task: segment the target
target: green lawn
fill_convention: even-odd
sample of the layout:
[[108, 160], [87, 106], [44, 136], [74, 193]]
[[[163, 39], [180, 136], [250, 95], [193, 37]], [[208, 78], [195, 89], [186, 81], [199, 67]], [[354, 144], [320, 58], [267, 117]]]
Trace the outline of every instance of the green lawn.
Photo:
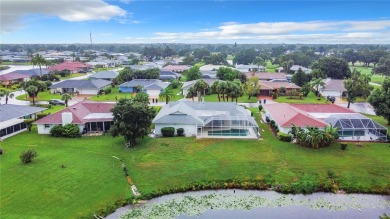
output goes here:
[[[256, 103], [258, 100], [256, 96], [252, 96], [249, 100], [247, 94], [242, 95], [244, 96], [238, 98], [237, 101], [237, 102], [242, 103]], [[216, 94], [212, 94], [210, 95], [206, 95], [205, 97], [205, 101], [208, 102], [218, 102], [218, 95]], [[229, 96], [229, 101], [231, 101], [231, 99]], [[221, 101], [223, 101], [222, 97], [221, 96]]]
[[[128, 167], [131, 178], [141, 193], [145, 194], [160, 190], [188, 185], [194, 182], [235, 179], [246, 180], [264, 180], [272, 185], [288, 184], [297, 180], [306, 175], [319, 182], [326, 180], [328, 171], [333, 171], [340, 188], [361, 191], [389, 192], [390, 186], [390, 162], [390, 152], [388, 144], [366, 144], [362, 147], [356, 147], [350, 144], [346, 151], [342, 151], [339, 144], [318, 150], [307, 149], [293, 144], [280, 142], [274, 139], [267, 125], [262, 123], [259, 128], [264, 140], [233, 140], [182, 138], [161, 138], [155, 139], [147, 138], [140, 140], [135, 148], [124, 149], [123, 138], [113, 138], [108, 136], [73, 139], [53, 138], [46, 135], [38, 135], [35, 128], [30, 132], [26, 132], [10, 138], [0, 144], [5, 153], [0, 158], [1, 185], [0, 210], [3, 218], [73, 218], [85, 215], [90, 215], [98, 209], [119, 199], [130, 196], [130, 190], [120, 164], [113, 156], [123, 159]], [[21, 152], [28, 149], [35, 149], [39, 155], [31, 164], [22, 165], [18, 157]], [[251, 109], [258, 120], [259, 114], [256, 109]], [[63, 163], [67, 168], [60, 168]]]
[[4, 61], [0, 63], [3, 65], [32, 65], [31, 62], [10, 62]]
[[73, 73], [65, 77], [60, 77], [60, 80], [64, 80], [77, 77], [86, 75], [83, 73]]
[[271, 61], [269, 59], [266, 64], [266, 69], [267, 67], [266, 71], [269, 72], [277, 72], [276, 69], [277, 67], [278, 69], [279, 65], [273, 65]]
[[[351, 72], [354, 68], [355, 68], [363, 74], [372, 74], [372, 71], [373, 67], [369, 67], [363, 66], [358, 63], [359, 64], [355, 64], [355, 66], [350, 65]], [[382, 84], [385, 78], [386, 77], [381, 75], [375, 74], [371, 76], [371, 82], [379, 84]]]
[[[131, 93], [119, 93], [119, 89], [120, 88], [116, 87], [112, 89], [111, 93], [107, 94], [93, 96], [89, 98], [90, 100], [99, 101], [116, 101], [122, 98], [131, 98], [135, 95]], [[181, 95], [181, 90], [180, 88], [176, 88], [178, 89], [173, 89], [173, 91], [175, 95], [173, 99], [170, 101], [176, 101], [181, 99], [185, 96]], [[159, 98], [159, 101], [166, 101], [162, 98]], [[180, 93], [179, 95], [176, 94]]]
[[[43, 91], [45, 92], [40, 92], [38, 93], [38, 97], [35, 98], [35, 101], [47, 101], [51, 99], [61, 99], [62, 97], [62, 95], [58, 94], [51, 94], [50, 91]], [[16, 99], [21, 100], [25, 100], [32, 101], [32, 98], [27, 97], [27, 94], [22, 94], [24, 95], [17, 96]]]
[[65, 108], [67, 106], [63, 105], [51, 105], [51, 108], [44, 111], [43, 112], [43, 113], [52, 114], [57, 112]]
[[319, 101], [318, 99], [313, 92], [310, 92], [308, 96], [301, 99], [300, 100], [298, 96], [292, 97], [295, 99], [290, 99], [290, 96], [280, 96], [275, 100], [276, 102], [285, 103], [303, 103], [320, 104], [325, 104], [325, 98], [321, 96]]

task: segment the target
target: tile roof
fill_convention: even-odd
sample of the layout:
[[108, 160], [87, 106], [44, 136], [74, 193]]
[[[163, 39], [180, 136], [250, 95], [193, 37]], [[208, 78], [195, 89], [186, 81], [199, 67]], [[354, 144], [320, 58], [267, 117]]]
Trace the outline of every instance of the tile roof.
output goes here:
[[330, 81], [326, 82], [325, 81], [326, 85], [320, 90], [323, 91], [330, 90], [334, 91], [338, 91], [342, 92], [346, 91], [346, 90], [344, 86], [344, 80], [339, 80], [331, 79]]
[[260, 81], [261, 80], [265, 80], [280, 79], [286, 79], [286, 75], [285, 73], [281, 73], [263, 72], [259, 72], [251, 73], [253, 72], [249, 72], [244, 74], [249, 78], [254, 77], [258, 77]]
[[317, 119], [305, 112], [288, 104], [284, 103], [276, 103], [274, 104], [269, 104], [263, 105], [266, 110], [271, 116], [272, 118], [279, 126], [284, 127], [292, 127], [292, 123], [293, 124], [299, 127], [304, 127], [309, 126], [313, 127], [315, 126], [319, 127], [323, 127], [327, 126], [327, 123], [319, 119]]
[[66, 108], [56, 113], [47, 116], [35, 122], [37, 124], [62, 124], [62, 113], [67, 112], [71, 112], [73, 116], [72, 124], [84, 124], [89, 121], [113, 121], [106, 116], [99, 116], [99, 118], [93, 118], [87, 115], [96, 114], [104, 114], [111, 113], [111, 109], [116, 105], [113, 103], [104, 103], [89, 101], [83, 101], [71, 106]]
[[82, 70], [83, 68], [87, 68], [91, 66], [91, 65], [86, 64], [81, 62], [64, 62], [57, 65], [52, 66], [48, 68], [48, 71], [58, 71], [67, 70], [71, 71]]
[[273, 90], [278, 89], [282, 87], [285, 87], [287, 89], [298, 89], [302, 88], [292, 83], [286, 82], [269, 82], [261, 81], [260, 84], [261, 88], [259, 89], [264, 90]]
[[68, 80], [62, 81], [56, 84], [50, 86], [49, 88], [53, 89], [58, 88], [70, 88], [89, 89], [87, 88], [98, 89], [104, 87], [111, 84], [111, 82], [106, 80], [101, 79], [81, 80], [74, 80], [70, 79]]
[[345, 108], [335, 104], [291, 104], [289, 105], [300, 110], [311, 113], [355, 113], [355, 112], [347, 108]]
[[29, 78], [30, 76], [22, 74], [16, 73], [10, 72], [12, 73], [8, 73], [6, 74], [0, 75], [0, 81], [7, 81], [19, 79]]
[[163, 66], [162, 70], [167, 71], [182, 71], [187, 70], [191, 68], [191, 66], [185, 65], [168, 65], [164, 67]]
[[26, 106], [10, 104], [4, 104], [0, 105], [0, 122], [3, 122], [9, 120], [26, 116], [32, 114], [40, 112], [46, 110], [46, 108], [36, 107], [30, 106]]

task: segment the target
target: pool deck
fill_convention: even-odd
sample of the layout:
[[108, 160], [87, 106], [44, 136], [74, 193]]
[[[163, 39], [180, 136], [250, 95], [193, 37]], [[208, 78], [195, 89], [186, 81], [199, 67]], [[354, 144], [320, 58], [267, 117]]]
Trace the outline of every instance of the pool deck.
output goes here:
[[[203, 130], [201, 133], [200, 131], [196, 137], [198, 139], [207, 138], [224, 139], [259, 139], [260, 135], [259, 138], [254, 131], [253, 129], [247, 129], [249, 132], [249, 134], [245, 136], [228, 136], [218, 135], [220, 136], [211, 135], [207, 134], [209, 133], [207, 132], [211, 130]], [[216, 131], [218, 130], [213, 130]]]

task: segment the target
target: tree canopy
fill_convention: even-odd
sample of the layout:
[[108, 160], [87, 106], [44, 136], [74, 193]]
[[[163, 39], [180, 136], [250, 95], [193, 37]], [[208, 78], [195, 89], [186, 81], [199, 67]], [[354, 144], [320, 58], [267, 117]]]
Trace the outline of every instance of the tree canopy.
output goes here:
[[358, 96], [365, 96], [367, 97], [370, 93], [370, 88], [369, 81], [370, 83], [370, 78], [368, 78], [360, 72], [355, 69], [354, 69], [351, 75], [351, 78], [346, 79], [344, 82], [344, 86], [346, 90], [346, 97], [348, 101], [348, 105], [347, 108], [349, 108], [351, 103], [355, 103], [354, 102]]
[[384, 82], [382, 88], [376, 88], [371, 94], [368, 98], [368, 102], [372, 105], [376, 114], [376, 115], [384, 117], [387, 121], [388, 125], [390, 125], [390, 78], [388, 77], [387, 77]]
[[187, 81], [189, 81], [196, 80], [201, 78], [201, 73], [199, 69], [199, 66], [196, 66], [196, 65], [192, 67], [186, 72]]
[[305, 84], [310, 81], [310, 76], [308, 75], [299, 68], [299, 70], [292, 76], [291, 81], [297, 85], [301, 87]]
[[227, 67], [221, 67], [217, 70], [217, 74], [216, 75], [218, 79], [228, 81], [234, 81], [232, 80], [237, 79], [241, 80], [242, 83], [243, 81], [243, 77], [245, 78], [244, 82], [246, 81], [246, 77], [240, 71]]
[[333, 79], [341, 79], [348, 78], [351, 76], [351, 72], [347, 62], [344, 59], [331, 56], [332, 57], [324, 57], [319, 59], [315, 62], [313, 63], [311, 67], [313, 70], [317, 70], [327, 77], [331, 77]]
[[247, 65], [248, 64], [254, 63], [256, 62], [257, 52], [255, 51], [256, 50], [252, 48], [250, 49], [245, 49], [238, 52], [233, 59], [233, 63], [236, 64], [243, 64]]
[[150, 132], [150, 128], [152, 120], [155, 115], [155, 112], [153, 108], [149, 107], [147, 103], [135, 101], [131, 99], [120, 99], [119, 101], [112, 110], [113, 116], [113, 124], [111, 127], [111, 133], [113, 137], [122, 136], [124, 137], [127, 146], [131, 147], [136, 145], [136, 139], [146, 137]]

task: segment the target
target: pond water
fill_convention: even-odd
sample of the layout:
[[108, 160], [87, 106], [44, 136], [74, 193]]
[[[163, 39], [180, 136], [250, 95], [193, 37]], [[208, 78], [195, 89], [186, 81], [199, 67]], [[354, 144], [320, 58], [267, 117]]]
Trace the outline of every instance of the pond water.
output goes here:
[[390, 216], [390, 196], [362, 194], [346, 194], [316, 193], [308, 195], [302, 195], [282, 194], [272, 191], [236, 190], [207, 190], [167, 195], [147, 201], [145, 204], [135, 206], [131, 205], [120, 208], [114, 213], [108, 216], [107, 219], [120, 218], [178, 218], [182, 219], [193, 218], [222, 218], [226, 219], [233, 218], [309, 218], [313, 219], [318, 218], [352, 218], [356, 219], [361, 218], [378, 218], [385, 213]]

